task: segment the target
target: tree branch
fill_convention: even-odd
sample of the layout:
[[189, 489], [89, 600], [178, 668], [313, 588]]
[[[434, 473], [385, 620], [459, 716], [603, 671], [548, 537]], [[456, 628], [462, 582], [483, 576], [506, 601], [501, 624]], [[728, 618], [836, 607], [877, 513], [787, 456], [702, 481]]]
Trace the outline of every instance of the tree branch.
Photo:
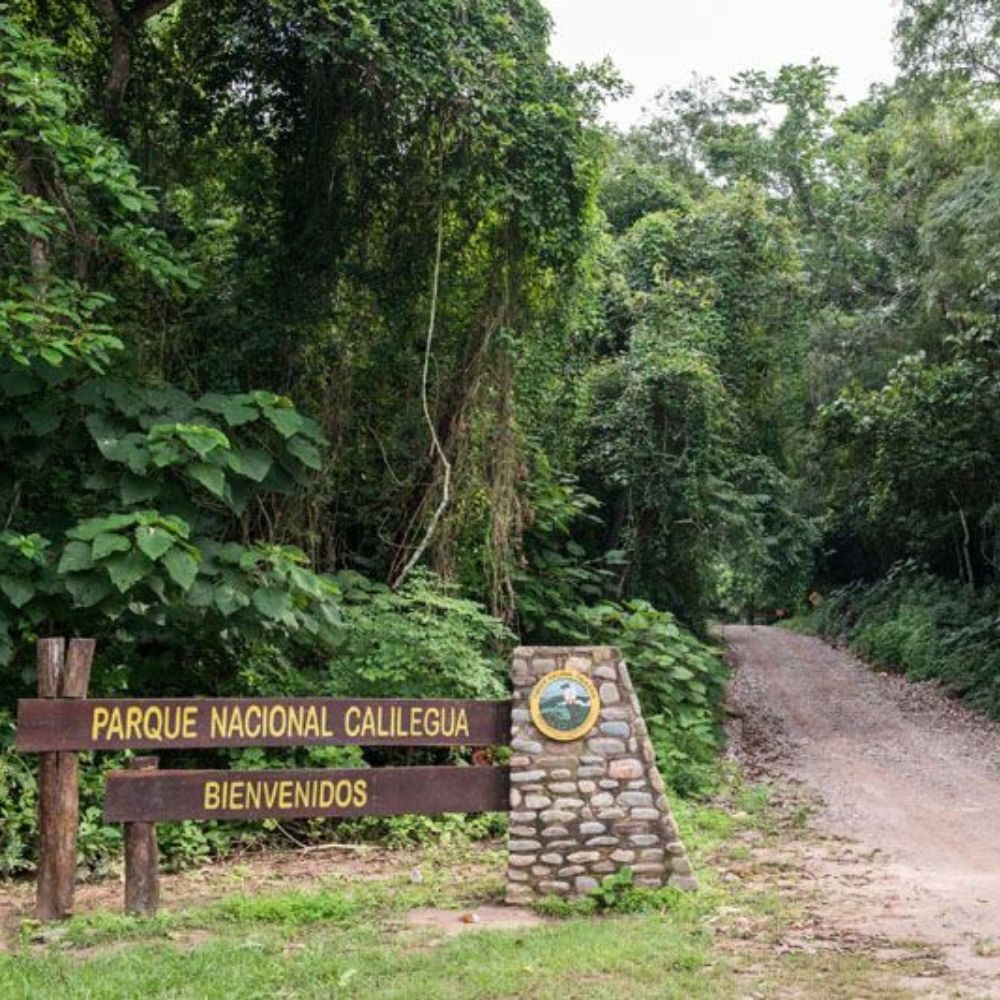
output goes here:
[[149, 19], [171, 6], [176, 0], [141, 0], [130, 11], [123, 10], [119, 0], [93, 0], [95, 7], [107, 23], [111, 33], [111, 68], [105, 84], [109, 118], [113, 121], [118, 118], [131, 75], [131, 46], [135, 35]]

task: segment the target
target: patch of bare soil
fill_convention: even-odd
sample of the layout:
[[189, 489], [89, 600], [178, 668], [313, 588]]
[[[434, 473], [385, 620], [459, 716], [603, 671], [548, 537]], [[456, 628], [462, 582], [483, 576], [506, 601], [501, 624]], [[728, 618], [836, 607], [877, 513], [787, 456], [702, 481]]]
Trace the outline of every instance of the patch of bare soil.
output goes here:
[[513, 930], [543, 926], [550, 921], [528, 908], [496, 904], [484, 904], [470, 910], [445, 910], [428, 907], [414, 909], [407, 912], [404, 923], [408, 927], [431, 931], [443, 937], [450, 937], [466, 932], [484, 929], [493, 930]]
[[900, 941], [926, 947], [945, 962], [938, 982], [932, 962], [925, 979], [908, 985], [927, 996], [1000, 997], [1000, 728], [948, 700], [932, 685], [913, 685], [898, 677], [880, 674], [819, 640], [772, 628], [731, 626], [723, 630], [736, 667], [730, 694], [732, 749], [752, 777], [768, 776], [797, 783], [804, 798], [818, 803], [810, 822], [824, 837], [797, 850], [798, 881], [816, 885], [814, 929], [829, 928], [839, 937], [854, 935], [889, 951]]

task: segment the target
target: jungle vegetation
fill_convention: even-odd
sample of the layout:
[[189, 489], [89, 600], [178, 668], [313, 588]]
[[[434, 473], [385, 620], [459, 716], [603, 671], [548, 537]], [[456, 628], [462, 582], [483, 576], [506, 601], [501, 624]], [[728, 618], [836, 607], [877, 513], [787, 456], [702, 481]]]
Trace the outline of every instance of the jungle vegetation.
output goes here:
[[[563, 68], [548, 55], [549, 19], [539, 0], [12, 0], [0, 5], [0, 866], [0, 872], [30, 866], [33, 778], [29, 763], [10, 751], [14, 700], [34, 689], [33, 640], [43, 634], [92, 634], [100, 642], [95, 695], [341, 694], [502, 696], [514, 643], [619, 643], [632, 663], [665, 774], [678, 791], [694, 794], [711, 782], [726, 668], [707, 640], [710, 619], [794, 614], [817, 591], [824, 628], [848, 631], [875, 659], [934, 677], [1000, 714], [1000, 494], [995, 472], [1000, 454], [1000, 5], [994, 0], [903, 0], [897, 30], [900, 77], [851, 107], [837, 96], [836, 69], [813, 62], [665, 92], [647, 123], [621, 135], [601, 125], [600, 107], [626, 87], [612, 65]], [[231, 831], [177, 827], [163, 847], [178, 862], [227, 845]], [[118, 847], [94, 804], [83, 816], [83, 859], [98, 868]], [[309, 750], [296, 761], [359, 761], [356, 750]], [[255, 765], [276, 755], [248, 750], [223, 757]], [[86, 771], [95, 798], [102, 759]]]

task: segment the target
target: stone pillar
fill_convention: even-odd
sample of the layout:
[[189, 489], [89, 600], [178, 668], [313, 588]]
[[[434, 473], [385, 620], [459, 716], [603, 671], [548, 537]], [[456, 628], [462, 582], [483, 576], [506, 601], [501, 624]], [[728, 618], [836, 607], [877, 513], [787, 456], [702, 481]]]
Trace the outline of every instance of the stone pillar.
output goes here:
[[[627, 866], [633, 871], [636, 884], [651, 887], [669, 885], [688, 890], [697, 887], [668, 804], [645, 723], [624, 662], [613, 647], [538, 647], [517, 649], [514, 653], [509, 861], [506, 898], [508, 903], [527, 903], [546, 895], [581, 895], [596, 887], [602, 878]], [[573, 671], [589, 679], [599, 694], [600, 709], [589, 731], [569, 741], [548, 738], [532, 721], [531, 698], [538, 681], [554, 671]]]

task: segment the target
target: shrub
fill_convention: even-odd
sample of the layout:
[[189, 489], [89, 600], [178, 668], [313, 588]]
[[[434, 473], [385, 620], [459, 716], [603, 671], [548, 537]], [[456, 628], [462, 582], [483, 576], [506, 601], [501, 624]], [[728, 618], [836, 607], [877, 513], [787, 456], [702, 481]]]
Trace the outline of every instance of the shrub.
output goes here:
[[1000, 719], [1000, 619], [995, 612], [1000, 591], [995, 586], [976, 593], [956, 583], [938, 578], [911, 564], [904, 564], [875, 585], [855, 583], [832, 593], [818, 611], [819, 632], [828, 637], [844, 637], [859, 654], [877, 666], [898, 670], [915, 680], [936, 680], [972, 705]]

